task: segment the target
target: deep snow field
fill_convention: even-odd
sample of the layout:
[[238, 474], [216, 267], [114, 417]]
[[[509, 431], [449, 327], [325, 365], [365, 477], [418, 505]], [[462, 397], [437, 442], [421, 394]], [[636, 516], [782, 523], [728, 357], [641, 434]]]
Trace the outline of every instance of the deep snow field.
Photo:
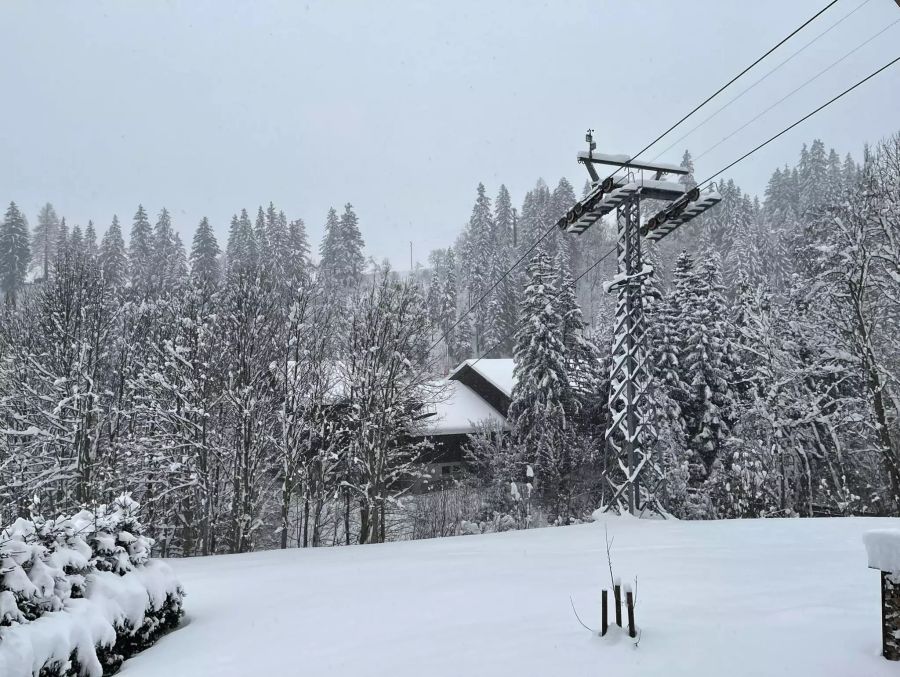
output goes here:
[[185, 625], [124, 665], [124, 677], [382, 676], [407, 677], [531, 676], [690, 677], [873, 677], [900, 674], [900, 665], [880, 658], [879, 574], [867, 568], [862, 533], [871, 528], [898, 526], [898, 520], [861, 518], [684, 522], [611, 518], [607, 522], [615, 571], [625, 581], [638, 577], [636, 617], [641, 633], [638, 647], [624, 633], [601, 639], [585, 630], [572, 614], [570, 595], [586, 625], [600, 628], [600, 589], [609, 584], [603, 523], [498, 534], [355, 547], [280, 551], [170, 561], [187, 589]]

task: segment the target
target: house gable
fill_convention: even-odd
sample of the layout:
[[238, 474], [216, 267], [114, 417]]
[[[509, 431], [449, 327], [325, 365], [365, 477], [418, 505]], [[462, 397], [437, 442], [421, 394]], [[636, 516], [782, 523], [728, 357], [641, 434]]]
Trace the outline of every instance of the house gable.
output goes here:
[[513, 361], [509, 359], [498, 359], [494, 360], [466, 360], [449, 375], [448, 380], [455, 380], [467, 386], [505, 418], [508, 414], [511, 398], [513, 383]]

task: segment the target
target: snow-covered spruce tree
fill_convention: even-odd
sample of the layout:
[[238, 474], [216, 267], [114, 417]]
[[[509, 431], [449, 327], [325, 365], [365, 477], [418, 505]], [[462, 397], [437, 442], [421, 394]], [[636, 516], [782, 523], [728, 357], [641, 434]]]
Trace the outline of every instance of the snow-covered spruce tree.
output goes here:
[[333, 289], [342, 289], [346, 291], [353, 288], [361, 281], [366, 261], [363, 254], [364, 244], [358, 225], [358, 219], [351, 204], [347, 203], [339, 219], [334, 209], [329, 210], [325, 226], [325, 232], [320, 248], [320, 276], [326, 285]]
[[86, 255], [92, 260], [96, 260], [99, 254], [99, 246], [95, 227], [92, 220], [88, 220], [84, 235], [84, 250]]
[[678, 405], [685, 443], [683, 457], [678, 464], [687, 463], [691, 481], [691, 490], [695, 491], [707, 474], [706, 468], [697, 450], [689, 443], [691, 435], [691, 425], [696, 408], [692, 378], [686, 361], [689, 347], [689, 339], [702, 329], [700, 325], [700, 306], [694, 261], [687, 250], [682, 250], [677, 259], [673, 270], [672, 287], [666, 298], [665, 312], [669, 331], [669, 346], [660, 348], [662, 352], [653, 357], [661, 361], [657, 368], [666, 370], [661, 374], [668, 385], [669, 393]]
[[494, 281], [494, 286], [485, 302], [487, 306], [489, 320], [485, 335], [484, 346], [481, 353], [488, 357], [508, 357], [512, 355], [514, 336], [518, 323], [518, 301], [514, 275], [506, 273], [513, 262], [509, 257], [511, 247], [498, 246], [493, 249], [490, 264], [490, 279]]
[[[575, 191], [570, 182], [563, 177], [558, 183], [551, 195], [544, 221], [542, 225], [542, 232], [563, 215], [576, 201]], [[555, 227], [552, 234], [548, 239], [548, 253], [555, 258], [561, 249], [565, 249], [565, 259], [573, 270], [581, 267], [582, 263], [581, 248], [574, 246], [575, 240]]]
[[84, 238], [80, 225], [77, 224], [72, 228], [68, 243], [69, 248], [72, 252], [83, 255], [86, 253]]
[[814, 139], [807, 153], [805, 145], [801, 155], [799, 170], [799, 213], [803, 219], [815, 219], [826, 205], [829, 196], [828, 189], [828, 162], [824, 143], [819, 139]]
[[311, 277], [313, 273], [313, 267], [310, 257], [311, 250], [305, 226], [302, 219], [296, 219], [291, 221], [288, 227], [287, 246], [284, 256], [285, 260], [284, 267], [288, 279], [292, 280], [292, 286], [296, 286], [302, 279]]
[[436, 331], [440, 321], [440, 312], [442, 287], [446, 276], [446, 264], [447, 249], [433, 249], [429, 254], [429, 263], [426, 296], [426, 304], [434, 332]]
[[48, 202], [40, 210], [37, 221], [32, 232], [31, 250], [33, 261], [33, 265], [39, 268], [41, 278], [46, 280], [52, 269], [52, 263], [55, 257], [59, 225], [59, 219], [52, 204]]
[[436, 328], [442, 336], [446, 336], [445, 342], [448, 358], [448, 369], [471, 356], [470, 329], [469, 323], [471, 316], [467, 316], [463, 321], [458, 323], [458, 293], [457, 272], [458, 266], [456, 253], [453, 248], [447, 248], [446, 253], [437, 279], [434, 283], [436, 288]]
[[265, 261], [274, 262], [274, 253], [270, 244], [265, 215], [261, 205], [259, 206], [253, 230], [258, 252], [259, 261]]
[[690, 451], [689, 459], [693, 486], [708, 476], [727, 436], [728, 430], [727, 418], [731, 405], [731, 395], [729, 387], [729, 344], [727, 312], [719, 281], [719, 270], [717, 258], [714, 253], [706, 252], [699, 271], [689, 269], [690, 259], [683, 253], [676, 268], [674, 299], [681, 317], [677, 332], [686, 340], [682, 349], [683, 381], [690, 387], [690, 396], [683, 410]]
[[[492, 211], [491, 200], [486, 194], [484, 184], [478, 183], [475, 203], [468, 223], [462, 237], [460, 266], [465, 287], [465, 296], [468, 300], [467, 307], [479, 301], [484, 295], [488, 294], [493, 282], [491, 277], [492, 267], [492, 254], [495, 249], [495, 227]], [[488, 302], [479, 302], [471, 312], [473, 332], [471, 336], [474, 352], [479, 354], [488, 347], [488, 335], [497, 336], [496, 332], [490, 327], [494, 319], [490, 315]]]
[[698, 322], [689, 336], [684, 362], [688, 382], [692, 391], [691, 415], [688, 419], [690, 443], [700, 456], [709, 471], [721, 452], [721, 446], [728, 434], [733, 397], [731, 387], [733, 363], [732, 344], [727, 306], [721, 289], [719, 257], [713, 252], [706, 252], [695, 280], [698, 309]]
[[750, 197], [745, 193], [732, 216], [735, 220], [734, 227], [734, 240], [725, 260], [725, 279], [731, 298], [739, 290], [742, 284], [755, 284], [763, 279], [763, 263], [760, 256], [765, 242], [759, 228], [759, 216]]
[[134, 217], [129, 241], [128, 260], [130, 281], [133, 292], [137, 298], [142, 298], [148, 293], [152, 286], [152, 278], [154, 261], [153, 250], [153, 234], [147, 214], [142, 205], [140, 205]]
[[661, 272], [657, 247], [652, 247], [645, 253], [645, 263], [654, 268], [654, 274], [645, 279], [642, 296], [646, 329], [647, 366], [650, 377], [648, 396], [648, 409], [656, 438], [656, 445], [667, 479], [664, 489], [666, 493], [665, 508], [678, 517], [688, 517], [687, 499], [688, 457], [686, 453], [686, 441], [685, 424], [682, 408], [687, 404], [689, 388], [682, 380], [679, 343], [675, 332], [679, 318], [671, 300], [664, 295], [660, 282]]
[[761, 216], [763, 237], [763, 271], [767, 279], [773, 284], [774, 288], [785, 288], [789, 283], [790, 277], [795, 268], [795, 262], [792, 253], [792, 243], [794, 234], [799, 226], [799, 219], [796, 209], [796, 191], [791, 171], [786, 165], [783, 170], [777, 168], [770, 178], [765, 191], [765, 201]]
[[196, 288], [214, 288], [219, 285], [221, 278], [220, 258], [221, 252], [208, 218], [204, 217], [195, 231], [190, 256], [190, 271], [192, 286]]
[[111, 223], [101, 240], [98, 258], [100, 268], [107, 283], [116, 290], [123, 287], [127, 279], [128, 258], [118, 218], [114, 215]]
[[150, 292], [155, 296], [164, 296], [175, 291], [183, 283], [186, 270], [184, 249], [172, 226], [170, 214], [164, 207], [160, 213], [154, 229], [152, 241], [152, 259], [153, 265], [150, 280]]
[[226, 251], [226, 272], [230, 275], [234, 274], [238, 275], [245, 271], [254, 267], [258, 260], [258, 248], [252, 223], [246, 209], [242, 209], [239, 217], [236, 215], [232, 217]]
[[514, 336], [518, 323], [518, 289], [519, 275], [507, 272], [514, 261], [513, 235], [516, 217], [508, 191], [505, 186], [501, 185], [495, 204], [494, 221], [494, 230], [491, 245], [489, 265], [489, 278], [494, 286], [487, 301], [489, 322], [485, 338], [485, 349], [491, 349], [490, 357], [507, 357], [512, 355]]
[[0, 288], [8, 305], [15, 305], [19, 291], [23, 284], [31, 262], [31, 252], [27, 222], [24, 215], [18, 208], [14, 202], [10, 202], [3, 221], [0, 225]]
[[509, 412], [509, 418], [515, 438], [523, 451], [522, 472], [528, 466], [533, 467], [536, 475], [536, 488], [551, 511], [551, 517], [567, 521], [572, 468], [572, 438], [575, 430], [566, 413], [575, 407], [574, 396], [568, 377], [565, 346], [562, 339], [563, 319], [558, 313], [553, 300], [556, 294], [553, 266], [546, 252], [540, 248], [528, 265], [528, 283], [523, 296], [520, 328], [516, 337], [515, 360], [515, 382]]
[[347, 442], [344, 454], [350, 463], [348, 477], [344, 480], [358, 504], [360, 520], [359, 543], [384, 542], [387, 533], [386, 508], [408, 490], [420, 470], [416, 461], [420, 452], [419, 444], [407, 435], [415, 429], [417, 413], [422, 401], [427, 398], [423, 365], [426, 357], [429, 325], [423, 299], [418, 287], [408, 282], [397, 281], [388, 269], [379, 270], [372, 282], [361, 285], [351, 298], [349, 330], [342, 336], [339, 366], [341, 384], [346, 391], [342, 427], [346, 430]]

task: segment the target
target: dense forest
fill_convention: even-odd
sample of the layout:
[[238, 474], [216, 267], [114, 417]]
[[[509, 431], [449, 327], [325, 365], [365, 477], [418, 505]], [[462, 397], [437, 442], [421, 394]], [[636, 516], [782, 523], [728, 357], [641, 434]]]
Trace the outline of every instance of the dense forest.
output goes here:
[[[605, 501], [602, 477], [615, 467], [604, 446], [613, 300], [601, 287], [615, 273], [613, 256], [593, 267], [615, 244], [613, 224], [598, 225], [579, 236], [558, 232], [531, 246], [576, 199], [573, 185], [564, 178], [552, 189], [540, 180], [517, 207], [504, 185], [493, 198], [479, 184], [470, 218], [454, 245], [431, 253], [428, 267], [402, 273], [367, 259], [357, 215], [351, 205], [328, 212], [317, 257], [313, 257], [303, 220], [290, 219], [273, 205], [233, 216], [223, 252], [205, 218], [186, 249], [164, 208], [154, 219], [139, 205], [127, 240], [115, 215], [100, 238], [93, 223], [69, 226], [47, 203], [32, 225], [13, 201], [0, 227], [0, 282], [5, 300], [0, 323], [0, 523], [30, 512], [67, 513], [132, 492], [163, 555], [204, 554], [275, 547], [349, 544], [580, 520]], [[667, 479], [660, 491], [666, 512], [687, 519], [896, 513], [900, 492], [900, 428], [898, 410], [900, 279], [900, 140], [900, 134], [864, 151], [860, 163], [815, 141], [802, 149], [797, 165], [774, 170], [761, 201], [728, 180], [718, 184], [723, 200], [715, 209], [644, 252], [655, 272], [644, 291], [655, 451]], [[516, 357], [509, 435], [488, 429], [470, 439], [470, 474], [422, 495], [420, 455], [429, 442], [414, 435], [437, 379], [466, 357]]]

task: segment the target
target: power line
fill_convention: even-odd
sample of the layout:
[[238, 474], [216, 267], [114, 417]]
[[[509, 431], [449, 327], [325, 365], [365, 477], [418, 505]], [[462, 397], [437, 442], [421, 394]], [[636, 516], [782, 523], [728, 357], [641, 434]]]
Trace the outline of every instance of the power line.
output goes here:
[[732, 84], [807, 26], [829, 9], [836, 4], [837, 0], [833, 0], [808, 19], [730, 80], [722, 86], [709, 97], [683, 117], [662, 134], [655, 139], [637, 154], [636, 157], [647, 150], [699, 110]]
[[[708, 183], [721, 174], [752, 155], [770, 143], [849, 93], [893, 65], [900, 61], [900, 57], [897, 57], [823, 104], [746, 153], [697, 184], [698, 187]], [[614, 252], [618, 246], [614, 246], [574, 279], [575, 284], [594, 269]], [[476, 364], [488, 354], [494, 350], [504, 342], [513, 336], [514, 332], [505, 336], [488, 350], [484, 352], [471, 362], [470, 366]], [[556, 301], [561, 294], [556, 294], [550, 302]]]
[[[838, 0], [833, 0], [805, 21], [748, 66], [741, 71], [680, 119], [634, 155], [629, 158], [628, 163], [634, 160], [679, 126], [726, 89], [803, 29], [836, 4]], [[533, 250], [550, 235], [556, 227], [555, 221], [519, 256], [513, 264], [500, 275], [456, 320], [428, 349], [428, 353], [449, 336], [452, 331], [479, 305], [485, 300], [502, 281], [506, 279]], [[608, 178], [612, 178], [616, 172], [612, 172]]]
[[708, 183], [716, 177], [753, 154], [781, 136], [854, 90], [890, 67], [900, 61], [900, 55], [856, 83], [843, 91], [768, 139], [710, 176], [708, 178], [697, 184], [699, 186]]
[[864, 0], [863, 2], [846, 14], [824, 31], [819, 34], [773, 68], [718, 109], [672, 143], [654, 157], [654, 161], [676, 146], [700, 128], [734, 103], [804, 51], [870, 2], [872, 0]]
[[880, 36], [888, 30], [900, 22], [900, 19], [897, 19], [858, 45], [825, 68], [782, 97], [716, 143], [699, 154], [695, 159], [700, 159], [750, 125], [764, 115], [804, 88], [862, 48]]

